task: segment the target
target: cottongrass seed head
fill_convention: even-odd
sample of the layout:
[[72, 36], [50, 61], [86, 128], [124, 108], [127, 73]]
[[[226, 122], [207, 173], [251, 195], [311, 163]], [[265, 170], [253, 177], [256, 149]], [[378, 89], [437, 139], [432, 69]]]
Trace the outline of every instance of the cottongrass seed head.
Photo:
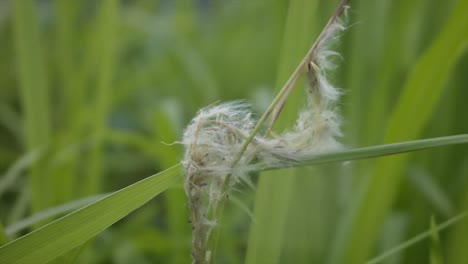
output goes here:
[[336, 52], [331, 50], [330, 46], [336, 41], [339, 35], [345, 28], [338, 15], [347, 9], [341, 5], [337, 12], [321, 34], [314, 47], [307, 63], [308, 86], [306, 90], [307, 98], [306, 105], [299, 114], [295, 126], [291, 129], [273, 137], [265, 135], [255, 135], [245, 148], [244, 144], [253, 132], [257, 123], [252, 114], [250, 105], [242, 101], [237, 101], [217, 104], [201, 109], [185, 130], [182, 142], [185, 147], [185, 156], [182, 162], [185, 168], [185, 190], [187, 195], [193, 234], [192, 251], [194, 263], [205, 263], [210, 261], [211, 254], [208, 243], [213, 230], [218, 224], [215, 212], [222, 201], [232, 189], [235, 184], [242, 181], [249, 181], [248, 176], [249, 172], [278, 167], [286, 167], [309, 158], [316, 154], [339, 149], [341, 145], [337, 140], [341, 135], [340, 127], [341, 119], [336, 106], [341, 94], [341, 90], [332, 86], [327, 77], [327, 72], [336, 68], [332, 58], [340, 55]]

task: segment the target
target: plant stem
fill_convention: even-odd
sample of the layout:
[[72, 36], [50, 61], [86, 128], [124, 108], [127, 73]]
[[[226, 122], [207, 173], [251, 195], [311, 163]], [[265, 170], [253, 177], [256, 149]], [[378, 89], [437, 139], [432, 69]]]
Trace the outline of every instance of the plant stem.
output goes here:
[[[314, 58], [318, 47], [327, 37], [326, 32], [337, 20], [340, 15], [344, 12], [349, 0], [342, 0], [338, 7], [312, 46], [301, 61], [285, 84], [281, 89], [267, 109], [263, 114], [259, 120], [251, 133], [244, 142], [236, 156], [232, 165], [231, 168], [235, 167], [238, 163], [247, 149], [249, 145], [264, 125], [269, 116], [273, 113], [273, 116], [270, 121], [266, 134], [269, 132], [277, 119], [286, 101], [296, 84], [301, 75], [308, 70], [308, 66]], [[223, 213], [225, 200], [226, 200], [230, 182], [232, 177], [232, 173], [229, 173], [225, 178], [222, 189], [222, 195], [219, 202], [219, 205], [214, 208], [211, 216], [215, 216], [215, 219], [220, 219]], [[213, 262], [219, 234], [219, 230], [215, 229], [213, 232], [212, 236], [214, 236], [214, 241], [208, 237], [208, 241], [212, 246], [210, 261], [211, 264]]]
[[337, 19], [344, 11], [349, 1], [350, 0], [342, 0], [339, 6], [322, 31], [317, 39], [299, 64], [288, 80], [274, 99], [257, 123], [255, 127], [242, 146], [233, 163], [232, 167], [237, 165], [248, 146], [263, 126], [270, 114], [274, 113], [267, 131], [268, 133], [270, 131], [290, 93], [295, 86], [299, 78], [304, 72], [308, 70], [307, 66], [313, 59], [318, 46], [325, 40], [327, 29], [335, 23]]

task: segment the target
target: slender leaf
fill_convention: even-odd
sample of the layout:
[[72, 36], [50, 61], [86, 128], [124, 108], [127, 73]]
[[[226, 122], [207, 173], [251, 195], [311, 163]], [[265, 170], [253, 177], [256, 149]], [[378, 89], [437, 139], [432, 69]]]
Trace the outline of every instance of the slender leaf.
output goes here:
[[[182, 241], [190, 241], [190, 236], [191, 232], [190, 225], [187, 224], [188, 214], [188, 210], [181, 210], [181, 205], [186, 203], [186, 196], [182, 185], [178, 188], [173, 188], [164, 193], [165, 197], [169, 235], [171, 238], [169, 243], [179, 254], [173, 254], [170, 263], [190, 263], [190, 247], [188, 243], [182, 243]], [[150, 145], [154, 151], [155, 158], [160, 162], [161, 166], [167, 167], [176, 162], [180, 157], [180, 149], [173, 146], [166, 146], [161, 142], [175, 142], [177, 139], [177, 135], [181, 134], [176, 127], [176, 118], [171, 118], [171, 114], [177, 113], [178, 104], [174, 105], [169, 102], [165, 102], [160, 105], [153, 115], [155, 142]]]
[[96, 235], [103, 230], [141, 206], [157, 195], [176, 183], [180, 179], [181, 165], [176, 165], [164, 171], [149, 177], [123, 189], [111, 194], [100, 200], [68, 215], [16, 240], [9, 243], [0, 248], [0, 263], [8, 263], [12, 264], [23, 263], [44, 263], [53, 259], [65, 253], [82, 244]]
[[83, 198], [52, 208], [39, 212], [29, 217], [16, 222], [13, 224], [5, 228], [5, 232], [10, 235], [11, 235], [39, 223], [44, 220], [59, 216], [62, 214], [67, 213], [89, 204], [98, 200], [104, 197], [106, 195], [97, 195], [95, 196], [87, 197]]
[[[408, 240], [394, 248], [385, 252], [385, 253], [366, 262], [366, 264], [377, 264], [396, 253], [409, 247], [431, 236], [433, 231], [431, 229], [416, 236]], [[438, 232], [439, 232], [451, 226], [460, 221], [465, 220], [464, 218], [468, 216], [468, 212], [464, 212], [448, 220], [434, 228]]]
[[[418, 61], [407, 80], [399, 100], [387, 124], [384, 142], [397, 142], [418, 137], [431, 117], [452, 69], [465, 50], [468, 39], [468, 25], [465, 10], [468, 10], [468, 1], [459, 0], [454, 7], [452, 14], [444, 26], [440, 34]], [[364, 189], [349, 212], [348, 216], [344, 218], [336, 243], [333, 249], [331, 263], [346, 263], [353, 264], [362, 263], [367, 258], [374, 248], [379, 231], [389, 210], [397, 195], [404, 170], [409, 158], [406, 154], [378, 160], [372, 175], [364, 184]]]
[[4, 245], [4, 244], [8, 243], [9, 239], [3, 227], [3, 225], [4, 224], [0, 223], [0, 246]]
[[[42, 50], [43, 46], [41, 40], [37, 7], [37, 2], [30, 0], [13, 2], [13, 26], [15, 38], [15, 48], [17, 59], [21, 97], [25, 134], [24, 132], [27, 149], [30, 151], [48, 144], [51, 134], [49, 92], [47, 74], [44, 57]], [[50, 197], [50, 180], [48, 175], [44, 174], [45, 166], [45, 162], [33, 164], [30, 173], [29, 178], [32, 206], [33, 211], [37, 211], [50, 205], [52, 200]]]
[[15, 163], [11, 165], [4, 175], [0, 179], [0, 198], [4, 192], [10, 187], [14, 184], [17, 179], [21, 174], [21, 173], [29, 167], [40, 157], [41, 153], [38, 149], [36, 149], [24, 155], [17, 159]]
[[[283, 235], [288, 214], [289, 203], [296, 179], [295, 175], [301, 173], [296, 170], [290, 170], [284, 178], [285, 171], [280, 171], [268, 172], [260, 177], [256, 194], [254, 214], [256, 222], [251, 224], [246, 259], [246, 263], [276, 263], [280, 262], [281, 248], [283, 241]], [[278, 69], [277, 87], [281, 88], [310, 46], [314, 39], [313, 30], [315, 16], [317, 8], [318, 1], [300, 0], [294, 0], [289, 2], [287, 17], [283, 39], [283, 44], [281, 57]], [[292, 92], [275, 126], [281, 130], [287, 128], [293, 123], [297, 115], [298, 105], [301, 105], [303, 98], [300, 89], [296, 89], [296, 93]]]
[[96, 98], [94, 109], [94, 118], [92, 119], [94, 128], [94, 139], [96, 143], [89, 155], [89, 163], [86, 169], [88, 170], [85, 181], [84, 193], [88, 195], [98, 193], [101, 189], [103, 175], [102, 170], [104, 150], [103, 144], [107, 129], [106, 121], [110, 110], [112, 99], [112, 82], [117, 50], [117, 25], [119, 14], [119, 3], [115, 0], [106, 0], [101, 2], [101, 11], [97, 34], [97, 44], [100, 52], [99, 69], [99, 76], [97, 81]]
[[[387, 155], [391, 155], [431, 148], [451, 145], [468, 143], [468, 134], [464, 135], [460, 135], [412, 141], [390, 144], [359, 148], [321, 154], [316, 155], [297, 163], [291, 163], [290, 167], [308, 166], [327, 163], [362, 159], [369, 158], [382, 157]], [[266, 169], [271, 169], [286, 168], [283, 166], [281, 167], [271, 167]]]
[[[172, 168], [163, 173], [158, 174], [126, 188], [73, 213], [24, 237], [14, 241], [0, 249], [0, 259], [7, 259], [18, 254], [22, 256], [18, 260], [20, 264], [24, 257], [25, 261], [31, 258], [46, 259], [51, 259], [64, 253], [90, 238], [147, 201], [153, 196], [164, 190], [177, 180], [177, 176], [180, 169], [180, 165]], [[468, 135], [449, 137], [394, 144], [350, 150], [336, 153], [325, 154], [315, 157], [301, 166], [308, 165], [356, 159], [393, 154], [414, 150], [451, 144], [468, 143]], [[24, 227], [43, 219], [59, 214], [81, 205], [88, 203], [90, 199], [95, 200], [95, 196], [84, 200], [77, 201], [46, 211], [16, 224], [6, 229], [10, 233], [17, 231]], [[42, 251], [35, 251], [27, 255], [23, 250], [32, 243], [48, 245], [45, 241], [54, 239], [54, 247], [40, 247]], [[69, 228], [74, 231], [66, 234], [58, 231]], [[121, 206], [122, 202], [129, 199], [127, 206]], [[134, 197], [137, 192], [142, 197]], [[130, 201], [137, 198], [137, 201]], [[83, 221], [83, 219], [91, 221]]]
[[434, 177], [427, 172], [419, 168], [413, 168], [409, 170], [408, 178], [414, 187], [416, 189], [427, 199], [437, 211], [447, 217], [453, 214], [455, 210], [453, 205], [447, 192], [444, 191], [442, 187], [438, 183], [434, 181]]
[[445, 263], [443, 261], [441, 249], [440, 238], [436, 222], [434, 216], [432, 216], [431, 219], [430, 225], [431, 239], [430, 260], [430, 264], [441, 264]]
[[[453, 231], [450, 235], [449, 240], [447, 243], [448, 247], [447, 249], [448, 253], [447, 263], [462, 263], [468, 259], [468, 250], [466, 250], [466, 246], [468, 242], [468, 221], [464, 221], [455, 227]], [[460, 190], [464, 190], [464, 193], [462, 195], [459, 207], [462, 210], [468, 210], [468, 191], [466, 191], [468, 188], [468, 182], [466, 182]], [[465, 159], [465, 170], [461, 172], [466, 176], [468, 175], [468, 159]]]

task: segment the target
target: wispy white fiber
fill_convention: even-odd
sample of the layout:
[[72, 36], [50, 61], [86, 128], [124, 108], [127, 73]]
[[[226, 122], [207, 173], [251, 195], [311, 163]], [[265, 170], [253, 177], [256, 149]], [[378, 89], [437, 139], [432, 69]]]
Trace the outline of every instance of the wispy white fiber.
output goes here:
[[183, 164], [186, 170], [185, 189], [188, 197], [193, 235], [193, 258], [195, 263], [199, 263], [209, 257], [207, 244], [213, 228], [218, 224], [215, 214], [219, 203], [229, 192], [235, 184], [241, 181], [248, 181], [248, 172], [299, 162], [312, 155], [338, 149], [341, 146], [337, 139], [342, 135], [340, 129], [341, 119], [336, 106], [341, 94], [341, 90], [333, 86], [327, 78], [327, 72], [335, 68], [333, 57], [339, 57], [338, 53], [330, 49], [330, 45], [335, 41], [344, 27], [338, 19], [326, 28], [323, 36], [319, 41], [309, 63], [307, 75], [310, 83], [306, 91], [307, 97], [306, 107], [299, 113], [295, 126], [291, 129], [272, 138], [260, 135], [256, 135], [238, 161], [237, 156], [246, 140], [253, 131], [257, 121], [253, 117], [250, 105], [242, 101], [237, 101], [218, 104], [201, 109], [185, 130], [182, 142], [186, 148]]

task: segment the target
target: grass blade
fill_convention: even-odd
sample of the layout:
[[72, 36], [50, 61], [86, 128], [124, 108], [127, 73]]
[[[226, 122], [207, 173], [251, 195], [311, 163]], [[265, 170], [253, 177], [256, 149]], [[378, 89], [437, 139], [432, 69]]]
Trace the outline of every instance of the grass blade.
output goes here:
[[99, 76], [97, 81], [96, 94], [95, 109], [93, 121], [94, 137], [96, 144], [89, 155], [89, 160], [87, 177], [85, 181], [85, 194], [94, 194], [100, 192], [103, 178], [102, 168], [104, 151], [104, 140], [107, 130], [107, 117], [110, 111], [112, 96], [112, 83], [117, 51], [117, 26], [119, 15], [119, 3], [115, 0], [102, 1], [100, 19], [98, 34], [98, 42], [100, 54], [99, 69]]
[[[382, 42], [382, 50], [376, 54], [382, 54], [380, 59], [370, 55], [375, 63], [370, 67], [375, 70], [376, 78], [375, 84], [368, 86], [368, 90], [366, 94], [373, 99], [368, 102], [368, 107], [373, 111], [362, 111], [366, 115], [358, 117], [362, 120], [366, 120], [365, 124], [366, 128], [362, 129], [367, 133], [361, 133], [361, 138], [368, 144], [374, 144], [379, 142], [377, 137], [381, 137], [385, 128], [385, 122], [392, 103], [392, 94], [399, 90], [394, 87], [401, 87], [398, 76], [398, 71], [401, 70], [406, 55], [400, 52], [405, 49], [410, 54], [412, 49], [407, 46], [409, 36], [415, 37], [419, 34], [407, 34], [413, 29], [408, 25], [418, 25], [414, 20], [419, 18], [414, 11], [423, 9], [424, 2], [420, 0], [408, 1], [396, 0], [398, 1], [387, 1], [385, 7], [390, 10], [389, 15], [393, 20], [384, 20], [377, 14], [372, 17], [369, 21], [374, 21], [382, 27], [375, 30], [371, 38], [364, 41], [378, 41]], [[365, 42], [360, 42], [361, 48], [366, 52], [369, 47]], [[394, 23], [394, 26], [389, 28], [389, 33], [384, 26], [388, 23]], [[376, 65], [375, 62], [379, 63], [384, 62], [381, 67]], [[355, 64], [362, 64], [362, 60], [357, 60]], [[369, 11], [370, 15], [376, 12]], [[359, 84], [363, 86], [366, 82]], [[363, 128], [356, 128], [360, 130]]]
[[37, 149], [25, 154], [16, 160], [14, 164], [12, 164], [6, 172], [0, 179], [0, 198], [6, 190], [13, 185], [21, 174], [29, 167], [37, 161], [40, 157], [42, 153]]
[[447, 191], [444, 190], [434, 179], [428, 172], [419, 168], [410, 168], [408, 175], [408, 179], [410, 184], [414, 186], [421, 194], [432, 206], [436, 212], [441, 214], [446, 217], [454, 214], [455, 210]]
[[3, 225], [4, 224], [0, 223], [0, 246], [4, 245], [4, 244], [8, 243], [9, 239], [3, 227]]
[[[388, 122], [383, 142], [396, 142], [416, 138], [423, 130], [430, 118], [443, 91], [444, 86], [453, 68], [465, 49], [468, 38], [468, 25], [465, 12], [468, 8], [468, 1], [459, 0], [456, 4], [451, 15], [439, 35], [429, 47], [416, 64], [405, 85], [399, 100]], [[342, 223], [342, 228], [338, 234], [337, 242], [331, 254], [332, 258], [331, 263], [342, 263], [353, 264], [362, 263], [370, 254], [374, 248], [375, 242], [386, 215], [396, 197], [405, 167], [409, 156], [399, 155], [394, 157], [378, 160], [373, 173], [374, 177], [368, 178], [363, 190], [349, 213]]]
[[104, 197], [106, 195], [98, 195], [94, 196], [82, 198], [53, 208], [52, 208], [39, 212], [31, 216], [21, 220], [5, 228], [6, 234], [11, 235], [22, 230], [32, 226], [39, 223], [44, 220], [59, 216], [60, 215], [65, 213], [70, 212], [84, 206], [96, 201]]
[[[283, 241], [283, 234], [288, 214], [289, 201], [295, 181], [296, 170], [289, 170], [285, 178], [285, 171], [280, 171], [268, 172], [260, 177], [256, 194], [254, 216], [257, 222], [251, 224], [248, 243], [246, 259], [245, 263], [278, 263], [280, 259], [281, 249]], [[299, 0], [289, 1], [285, 30], [283, 37], [282, 52], [278, 72], [278, 88], [282, 86], [303, 56], [314, 39], [313, 32], [313, 22], [316, 17], [318, 1]], [[282, 112], [281, 117], [276, 124], [275, 128], [284, 129], [290, 126], [296, 118], [297, 114], [297, 107], [303, 99], [302, 94], [293, 92], [289, 97], [288, 102]]]
[[[188, 211], [181, 208], [181, 205], [185, 204], [187, 197], [182, 186], [179, 188], [173, 188], [165, 192], [165, 204], [167, 212], [166, 220], [168, 224], [168, 228], [170, 236], [169, 243], [174, 249], [178, 253], [173, 255], [168, 263], [190, 263], [190, 249], [189, 245], [180, 241], [189, 241], [191, 231], [190, 226], [187, 222], [188, 217]], [[174, 118], [171, 119], [170, 112], [175, 112], [171, 107], [178, 109], [179, 105], [171, 105], [167, 102], [160, 105], [154, 115], [154, 129], [153, 127], [155, 141], [150, 145], [154, 151], [155, 160], [158, 160], [163, 167], [167, 167], [171, 164], [178, 161], [181, 155], [180, 148], [164, 146], [162, 142], [175, 142], [180, 133], [177, 128]]]
[[468, 216], [468, 211], [461, 214], [450, 219], [434, 228], [431, 229], [416, 236], [412, 238], [392, 249], [387, 251], [383, 254], [366, 262], [366, 264], [376, 264], [381, 262], [388, 257], [415, 244], [416, 243], [421, 241], [431, 236], [434, 229], [439, 232], [462, 220]]
[[100, 200], [47, 225], [31, 233], [9, 243], [0, 248], [0, 262], [13, 264], [24, 263], [44, 263], [53, 259], [65, 253], [82, 244], [117, 221], [124, 217], [147, 202], [154, 197], [168, 188], [179, 180], [181, 169], [181, 165], [176, 165], [164, 171], [149, 177], [123, 189], [111, 194]]
[[[468, 221], [464, 221], [455, 227], [448, 240], [447, 245], [448, 245], [447, 250], [447, 263], [462, 263], [468, 259], [468, 250], [466, 250], [468, 229]], [[468, 182], [465, 182], [465, 184], [461, 186], [464, 193], [461, 198], [459, 206], [460, 210], [468, 210], [468, 192], [466, 191], [468, 188]], [[466, 173], [468, 170], [465, 170], [465, 175], [468, 175]]]
[[[43, 56], [37, 10], [36, 6], [37, 2], [30, 0], [25, 1], [13, 1], [13, 26], [15, 38], [15, 48], [16, 52], [22, 105], [26, 147], [30, 151], [48, 144], [51, 136], [49, 90], [47, 77], [46, 64]], [[51, 186], [49, 176], [43, 173], [45, 169], [45, 162], [40, 163], [36, 163], [32, 166], [29, 177], [30, 190], [32, 199], [32, 210], [37, 211], [50, 205], [52, 199], [49, 190]]]
[[432, 216], [431, 219], [430, 225], [431, 239], [430, 260], [430, 264], [444, 264], [443, 260], [441, 250], [440, 238], [436, 222], [434, 216]]
[[[291, 167], [309, 166], [333, 162], [338, 162], [371, 158], [380, 157], [388, 155], [393, 155], [408, 152], [431, 148], [451, 145], [468, 143], [468, 134], [461, 135], [442, 137], [429, 139], [410, 141], [391, 144], [373, 146], [369, 147], [358, 148], [323, 154], [313, 156], [309, 159], [299, 163], [291, 164]], [[269, 170], [283, 168], [285, 167], [270, 167]]]

